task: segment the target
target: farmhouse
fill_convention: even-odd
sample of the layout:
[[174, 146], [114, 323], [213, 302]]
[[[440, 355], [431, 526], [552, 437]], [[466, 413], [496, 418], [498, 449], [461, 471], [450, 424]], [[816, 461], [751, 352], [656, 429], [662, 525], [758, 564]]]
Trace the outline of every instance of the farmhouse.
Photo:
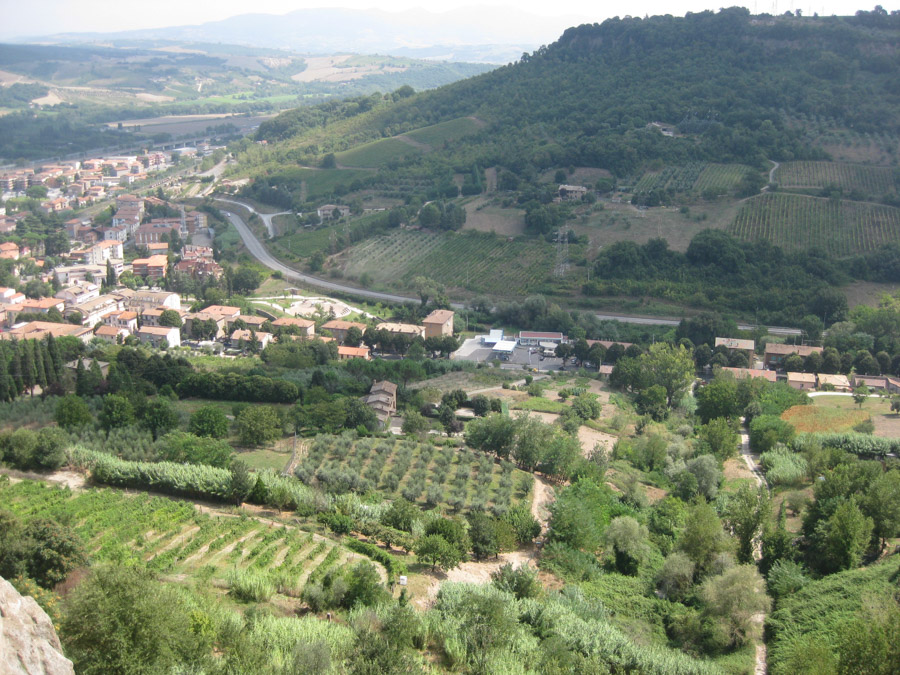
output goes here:
[[787, 375], [787, 384], [793, 388], [800, 390], [813, 390], [816, 386], [816, 375], [811, 373], [789, 372]]
[[388, 322], [384, 322], [376, 325], [376, 330], [380, 331], [383, 330], [393, 334], [402, 334], [407, 335], [413, 338], [420, 337], [424, 337], [425, 333], [425, 327], [411, 324]]
[[369, 393], [363, 400], [366, 405], [372, 408], [380, 422], [383, 424], [396, 412], [397, 385], [388, 381], [377, 381], [373, 383]]
[[558, 189], [558, 194], [561, 201], [573, 201], [582, 199], [588, 192], [587, 188], [583, 186], [569, 185], [561, 184]]
[[365, 332], [367, 326], [363, 323], [340, 320], [332, 320], [323, 324], [322, 328], [329, 331], [336, 341], [341, 344], [345, 341], [348, 331], [353, 327], [359, 328], [360, 332]]
[[[317, 214], [320, 219], [325, 220], [345, 217], [350, 215], [350, 207], [343, 205], [326, 204], [317, 209]], [[339, 214], [336, 217], [335, 213]]]
[[748, 364], [752, 365], [755, 351], [755, 340], [715, 337], [715, 347], [724, 347], [730, 352], [744, 352], [748, 360]]
[[346, 360], [356, 358], [360, 358], [366, 360], [371, 360], [369, 347], [358, 347], [338, 346], [338, 356], [339, 360]]
[[847, 392], [851, 391], [851, 388], [849, 380], [847, 376], [839, 374], [832, 374], [818, 373], [818, 388], [832, 390], [839, 392]]
[[775, 370], [769, 370], [745, 368], [721, 367], [721, 371], [730, 373], [737, 379], [751, 378], [750, 379], [760, 377], [772, 382], [776, 382], [777, 376]]
[[423, 320], [424, 328], [424, 338], [434, 337], [452, 336], [453, 332], [453, 324], [454, 312], [449, 310], [434, 310]]
[[779, 367], [789, 355], [796, 354], [804, 358], [815, 352], [822, 353], [823, 347], [818, 347], [772, 343], [767, 343], [765, 347], [764, 360], [766, 368], [772, 368]]
[[280, 328], [295, 329], [302, 336], [310, 338], [314, 337], [315, 333], [315, 322], [307, 319], [291, 317], [281, 317], [272, 322], [272, 325], [276, 330]]
[[[101, 373], [104, 378], [108, 376], [109, 368], [110, 364], [107, 362], [97, 360], [96, 362], [99, 368]], [[80, 360], [86, 370], [90, 370], [93, 366], [95, 360], [91, 358], [80, 359]], [[79, 360], [74, 360], [67, 363], [65, 367], [74, 371], [77, 371]]]
[[260, 349], [264, 349], [273, 339], [273, 335], [266, 332], [257, 332], [248, 329], [234, 330], [230, 336], [230, 342], [232, 347], [241, 348], [241, 346], [248, 346], [253, 342], [254, 334]]

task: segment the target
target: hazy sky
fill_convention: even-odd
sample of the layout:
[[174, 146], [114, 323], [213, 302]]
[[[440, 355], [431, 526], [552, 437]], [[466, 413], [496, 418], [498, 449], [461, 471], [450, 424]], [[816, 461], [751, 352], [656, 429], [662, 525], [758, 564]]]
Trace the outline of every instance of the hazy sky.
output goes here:
[[[331, 3], [318, 0], [152, 0], [146, 3], [117, 0], [0, 0], [0, 38], [41, 35], [63, 32], [100, 32], [203, 23], [249, 12], [281, 14], [298, 9], [328, 6], [395, 11], [417, 8], [438, 12], [464, 7], [489, 5], [513, 8], [544, 16], [578, 17], [582, 22], [599, 22], [608, 17], [629, 14], [636, 16], [668, 13], [682, 15], [686, 12], [743, 4], [755, 12], [780, 12], [795, 9], [823, 14], [853, 14], [858, 8], [871, 9], [878, 1], [872, 0], [863, 4], [852, 4], [847, 0], [746, 0], [742, 3], [707, 0], [635, 0], [627, 4], [589, 0], [569, 0], [565, 2], [549, 2], [545, 0], [391, 0], [336, 0]], [[552, 38], [558, 34], [556, 22], [547, 22]]]

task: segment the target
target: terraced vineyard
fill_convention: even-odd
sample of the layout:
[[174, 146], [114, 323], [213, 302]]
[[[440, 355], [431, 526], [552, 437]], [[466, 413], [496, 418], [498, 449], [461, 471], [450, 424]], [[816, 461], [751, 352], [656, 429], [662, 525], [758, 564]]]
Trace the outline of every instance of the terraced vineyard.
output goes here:
[[29, 481], [14, 484], [0, 484], [0, 502], [6, 508], [23, 517], [49, 517], [70, 523], [86, 543], [89, 554], [94, 561], [141, 561], [160, 573], [171, 576], [192, 575], [205, 567], [220, 586], [227, 584], [228, 574], [239, 570], [281, 580], [280, 585], [299, 590], [310, 576], [321, 576], [328, 568], [359, 560], [361, 556], [319, 535], [244, 517], [214, 516], [200, 513], [191, 503], [143, 494], [130, 495], [113, 489], [94, 489], [78, 492]]
[[880, 196], [895, 190], [895, 177], [893, 168], [831, 162], [798, 161], [783, 163], [774, 173], [775, 181], [784, 187], [809, 187], [820, 188], [833, 185], [849, 190], [859, 190], [869, 195]]
[[787, 250], [801, 250], [815, 246], [823, 249], [833, 255], [846, 256], [873, 250], [881, 244], [900, 241], [900, 209], [881, 205], [843, 200], [843, 201], [781, 193], [766, 193], [745, 201], [728, 231], [736, 237], [747, 240], [766, 240]]
[[533, 487], [533, 476], [514, 467], [511, 462], [495, 462], [492, 456], [449, 447], [440, 448], [431, 444], [389, 439], [355, 439], [348, 436], [318, 436], [311, 445], [307, 455], [294, 472], [305, 483], [318, 486], [329, 492], [380, 492], [391, 498], [400, 496], [426, 506], [446, 505], [456, 510], [494, 508], [500, 513], [523, 500], [528, 505]]
[[[527, 295], [551, 276], [555, 257], [553, 246], [539, 240], [511, 240], [471, 231], [460, 233], [445, 233], [396, 230], [384, 236], [368, 240], [352, 248], [347, 255], [344, 271], [345, 275], [357, 277], [367, 275], [376, 287], [395, 286], [399, 283], [408, 287], [416, 275], [425, 275], [451, 288], [464, 288], [477, 293], [488, 293], [504, 297]], [[570, 255], [575, 256], [577, 245], [570, 248]]]

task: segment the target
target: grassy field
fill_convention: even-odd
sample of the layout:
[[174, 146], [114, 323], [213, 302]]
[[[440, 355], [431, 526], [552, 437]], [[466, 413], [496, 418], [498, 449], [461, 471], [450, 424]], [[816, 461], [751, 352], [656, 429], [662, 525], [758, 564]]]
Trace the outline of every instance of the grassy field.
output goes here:
[[832, 184], [846, 190], [857, 189], [871, 195], [881, 195], [891, 192], [895, 189], [894, 171], [892, 168], [833, 162], [798, 161], [783, 163], [774, 173], [775, 181], [783, 187], [812, 187], [821, 188]]
[[13, 484], [0, 484], [0, 499], [6, 508], [23, 517], [50, 517], [69, 523], [83, 540], [92, 560], [143, 563], [169, 578], [184, 579], [201, 575], [219, 587], [225, 586], [228, 573], [233, 570], [248, 570], [268, 574], [283, 574], [298, 591], [311, 574], [321, 575], [328, 567], [345, 564], [361, 557], [330, 540], [312, 533], [251, 518], [201, 514], [192, 503], [143, 494], [126, 494], [118, 490], [92, 489], [76, 492], [35, 482], [25, 481]]
[[336, 158], [339, 165], [346, 167], [359, 167], [374, 168], [385, 164], [391, 160], [420, 154], [421, 150], [403, 141], [392, 138], [387, 138], [365, 144], [344, 152], [336, 153]]
[[472, 118], [464, 117], [408, 132], [404, 135], [435, 148], [441, 147], [445, 142], [454, 140], [475, 133], [479, 130], [479, 126]]
[[870, 413], [864, 410], [843, 408], [830, 405], [814, 405], [810, 406], [794, 406], [783, 413], [782, 418], [792, 424], [798, 432], [841, 432], [852, 431], [854, 426], [870, 418]]
[[556, 414], [560, 414], [569, 406], [563, 402], [542, 397], [530, 397], [512, 405], [511, 408], [515, 410], [542, 412]]
[[786, 250], [802, 250], [814, 246], [821, 248], [833, 255], [846, 256], [873, 250], [881, 244], [900, 241], [900, 209], [869, 203], [836, 200], [781, 193], [766, 193], [745, 201], [728, 231], [736, 237], [747, 240], [766, 240]]
[[[869, 398], [863, 403], [861, 408], [854, 402], [851, 396], [818, 396], [812, 399], [814, 408], [821, 408], [846, 411], [861, 411], [864, 415], [872, 417], [875, 427], [874, 435], [889, 438], [900, 437], [900, 416], [890, 412], [890, 404], [888, 399], [876, 398]], [[840, 413], [829, 413], [837, 418]]]
[[291, 453], [272, 449], [260, 449], [251, 451], [241, 452], [237, 453], [236, 458], [241, 460], [248, 464], [253, 470], [270, 469], [280, 473], [286, 466], [291, 456]]
[[355, 246], [345, 254], [343, 269], [345, 276], [360, 277], [364, 274], [370, 278], [374, 288], [397, 287], [410, 287], [413, 277], [424, 274], [450, 288], [467, 289], [476, 293], [488, 293], [506, 297], [526, 295], [547, 281], [552, 273], [556, 253], [551, 245], [539, 240], [509, 240], [478, 232], [444, 233], [404, 230], [395, 230], [389, 234], [368, 240]]
[[352, 235], [357, 229], [367, 226], [371, 220], [381, 217], [381, 213], [354, 219], [352, 223], [336, 223], [313, 228], [302, 227], [290, 234], [277, 239], [275, 246], [292, 255], [305, 258], [319, 251], [328, 254], [333, 253], [333, 245], [338, 236]]
[[515, 468], [511, 462], [496, 462], [490, 456], [468, 450], [392, 439], [360, 439], [332, 436], [319, 436], [309, 446], [308, 451], [297, 467], [297, 476], [306, 483], [316, 484], [327, 490], [343, 486], [350, 476], [362, 479], [355, 488], [361, 492], [376, 491], [388, 498], [404, 497], [423, 506], [442, 504], [458, 510], [481, 509], [491, 505], [507, 508], [520, 502], [530, 505], [534, 476]]
[[704, 229], [726, 229], [733, 221], [739, 208], [731, 199], [692, 205], [687, 216], [680, 213], [678, 208], [672, 207], [653, 208], [642, 211], [627, 203], [603, 203], [603, 210], [570, 222], [573, 230], [580, 236], [586, 236], [591, 242], [591, 250], [620, 241], [632, 241], [642, 245], [652, 238], [664, 237], [672, 250], [685, 251], [693, 237]]

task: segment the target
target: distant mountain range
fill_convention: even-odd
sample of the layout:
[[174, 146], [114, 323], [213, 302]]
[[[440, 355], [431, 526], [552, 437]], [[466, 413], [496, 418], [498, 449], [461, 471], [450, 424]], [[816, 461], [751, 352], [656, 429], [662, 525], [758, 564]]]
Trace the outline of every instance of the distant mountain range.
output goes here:
[[108, 33], [71, 33], [31, 37], [19, 41], [67, 43], [132, 40], [166, 40], [222, 43], [284, 49], [307, 54], [327, 54], [339, 52], [366, 54], [383, 54], [450, 61], [505, 63], [518, 59], [522, 54], [554, 41], [566, 27], [584, 22], [584, 16], [543, 17], [521, 11], [495, 8], [469, 8], [437, 13], [417, 9], [400, 12], [341, 9], [300, 9], [284, 15], [262, 14], [246, 14], [204, 24]]

